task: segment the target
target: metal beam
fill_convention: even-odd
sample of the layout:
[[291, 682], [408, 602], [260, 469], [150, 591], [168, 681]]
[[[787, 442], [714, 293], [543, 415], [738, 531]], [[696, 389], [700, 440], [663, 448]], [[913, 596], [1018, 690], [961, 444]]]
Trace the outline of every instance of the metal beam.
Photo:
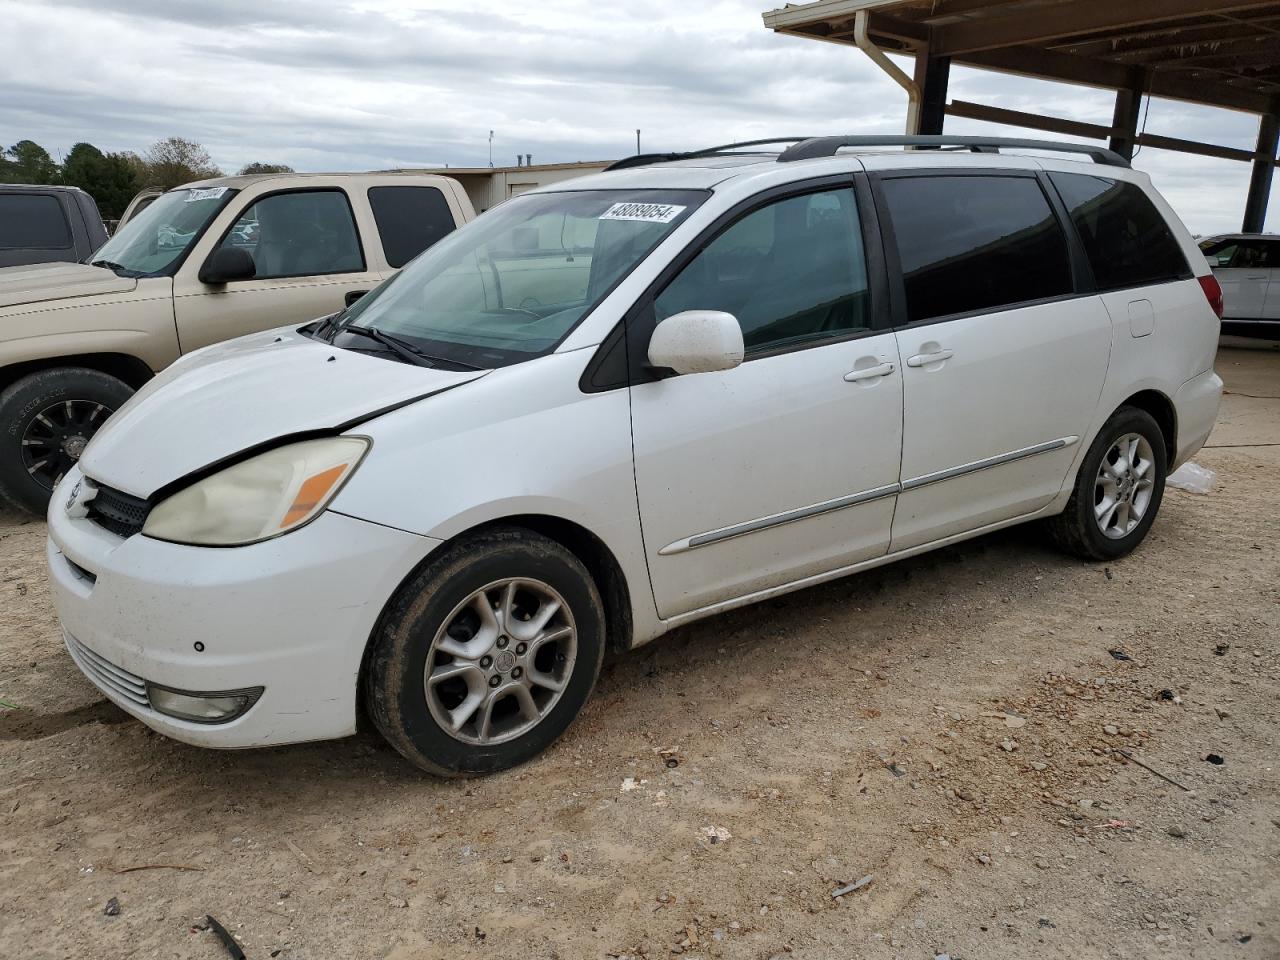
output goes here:
[[922, 98], [919, 129], [921, 135], [941, 135], [944, 131], [944, 121], [946, 110], [951, 62], [949, 58], [929, 56], [927, 50], [917, 55], [916, 82], [922, 87]]
[[[1130, 142], [1151, 148], [1238, 161], [1259, 161], [1269, 167], [1264, 154], [1207, 143], [1145, 133], [1133, 134], [1118, 126], [1112, 127], [994, 107], [962, 101], [952, 101], [945, 110], [949, 115], [1073, 136], [1096, 139], [1111, 138], [1112, 142]], [[1120, 152], [1127, 157], [1131, 156], [1131, 149]]]
[[1280, 144], [1280, 114], [1273, 112], [1263, 115], [1260, 121], [1256, 152], [1268, 158], [1256, 160], [1252, 173], [1242, 229], [1246, 233], [1263, 233], [1274, 172], [1277, 149]]
[[934, 52], [938, 55], [955, 55], [1027, 44], [1040, 44], [1073, 36], [1138, 27], [1181, 19], [1264, 8], [1271, 5], [1270, 0], [1132, 0], [1123, 3], [1113, 0], [1076, 0], [1053, 7], [970, 20], [961, 23], [934, 28]]
[[1142, 102], [1142, 83], [1138, 82], [1131, 87], [1117, 91], [1113, 116], [1113, 128], [1117, 131], [1110, 135], [1110, 148], [1127, 159], [1132, 160], [1134, 145], [1138, 131], [1139, 116]]

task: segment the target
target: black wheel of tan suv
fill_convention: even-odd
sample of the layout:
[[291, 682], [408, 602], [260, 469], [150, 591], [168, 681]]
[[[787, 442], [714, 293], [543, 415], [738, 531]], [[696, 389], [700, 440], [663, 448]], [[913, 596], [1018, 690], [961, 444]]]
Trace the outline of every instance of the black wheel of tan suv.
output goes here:
[[0, 499], [34, 513], [44, 513], [54, 486], [75, 463], [96, 431], [134, 392], [127, 384], [102, 372], [85, 368], [57, 368], [30, 374], [0, 391]]
[[1132, 407], [1121, 407], [1102, 428], [1082, 463], [1071, 498], [1062, 514], [1048, 521], [1049, 532], [1058, 545], [1069, 552], [1092, 560], [1110, 560], [1126, 555], [1142, 542], [1154, 521], [1162, 501], [1167, 469], [1167, 453], [1163, 432], [1148, 412]]
[[392, 600], [373, 639], [365, 675], [366, 705], [376, 726], [389, 743], [419, 768], [446, 777], [496, 772], [523, 763], [543, 751], [567, 729], [585, 704], [599, 673], [605, 646], [605, 620], [601, 599], [592, 578], [577, 557], [557, 543], [532, 532], [514, 528], [490, 531], [450, 546], [409, 581]]

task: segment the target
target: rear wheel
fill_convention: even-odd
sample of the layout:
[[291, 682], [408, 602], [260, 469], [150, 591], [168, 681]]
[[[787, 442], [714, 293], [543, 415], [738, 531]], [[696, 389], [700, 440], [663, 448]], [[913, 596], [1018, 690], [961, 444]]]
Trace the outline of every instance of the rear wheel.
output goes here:
[[444, 776], [474, 775], [506, 769], [535, 757], [565, 731], [583, 707], [599, 673], [605, 645], [604, 609], [591, 576], [575, 555], [559, 544], [526, 530], [495, 530], [454, 544], [405, 585], [393, 600], [374, 639], [365, 680], [366, 701], [373, 721], [388, 742], [419, 768]]
[[44, 513], [55, 484], [78, 461], [87, 443], [110, 415], [132, 395], [133, 390], [123, 382], [102, 372], [86, 368], [58, 368], [27, 375], [0, 392], [0, 499], [33, 513]]
[[1073, 493], [1063, 513], [1047, 522], [1050, 534], [1061, 548], [1088, 559], [1101, 560], [1115, 559], [1129, 553], [1142, 542], [1155, 519], [1162, 500], [1167, 469], [1167, 454], [1163, 433], [1148, 412], [1132, 407], [1121, 407], [1104, 425], [1082, 463]]

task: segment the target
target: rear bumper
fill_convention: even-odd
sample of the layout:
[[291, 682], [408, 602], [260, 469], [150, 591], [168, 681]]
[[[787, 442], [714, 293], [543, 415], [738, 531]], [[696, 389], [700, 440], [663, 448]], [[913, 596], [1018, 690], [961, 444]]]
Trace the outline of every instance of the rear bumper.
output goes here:
[[1202, 448], [1215, 425], [1221, 401], [1223, 382], [1215, 372], [1210, 370], [1184, 383], [1174, 396], [1173, 401], [1176, 412], [1178, 429], [1178, 448], [1169, 465], [1170, 472], [1186, 462]]
[[[215, 549], [175, 545], [138, 535], [125, 539], [114, 537], [89, 520], [73, 518], [51, 508], [47, 556], [54, 602], [73, 658], [84, 674], [113, 702], [154, 729], [182, 741], [206, 747], [239, 748], [342, 737], [355, 731], [359, 669], [367, 641], [385, 604], [402, 581], [438, 541], [329, 512], [288, 536], [244, 548]], [[147, 682], [178, 690], [205, 693], [263, 687], [261, 698], [241, 716], [226, 723], [198, 723], [165, 716], [149, 705]]]

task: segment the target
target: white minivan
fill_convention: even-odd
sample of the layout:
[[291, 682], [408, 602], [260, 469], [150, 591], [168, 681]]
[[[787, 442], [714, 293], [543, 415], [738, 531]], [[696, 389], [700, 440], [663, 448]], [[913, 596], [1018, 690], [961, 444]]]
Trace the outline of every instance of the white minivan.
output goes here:
[[537, 755], [568, 727], [590, 694], [606, 650], [639, 646], [684, 623], [1011, 525], [1040, 519], [1059, 544], [1088, 559], [1118, 558], [1140, 544], [1157, 515], [1167, 473], [1200, 449], [1214, 424], [1223, 385], [1212, 369], [1219, 334], [1220, 290], [1188, 232], [1145, 177], [1109, 151], [1021, 140], [843, 137], [797, 141], [778, 154], [755, 144], [624, 161], [608, 172], [524, 194], [451, 234], [352, 306], [333, 316], [208, 347], [174, 363], [119, 410], [58, 487], [49, 512], [48, 562], [69, 654], [109, 699], [164, 734], [207, 747], [248, 747], [347, 736], [365, 711], [390, 743], [423, 770], [452, 775], [497, 771]]

